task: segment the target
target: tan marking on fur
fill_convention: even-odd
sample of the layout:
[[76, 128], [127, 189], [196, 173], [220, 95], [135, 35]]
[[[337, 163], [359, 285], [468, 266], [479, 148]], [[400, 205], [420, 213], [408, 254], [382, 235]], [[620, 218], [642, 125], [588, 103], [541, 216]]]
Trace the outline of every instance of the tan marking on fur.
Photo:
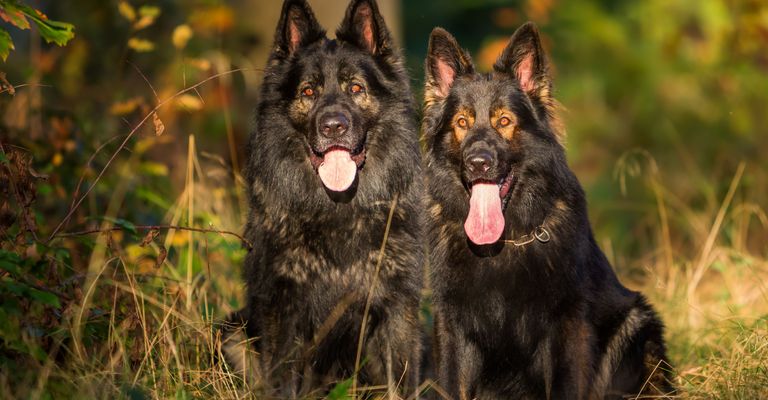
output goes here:
[[599, 366], [592, 395], [596, 398], [602, 398], [608, 389], [613, 375], [621, 360], [627, 345], [636, 332], [643, 326], [648, 317], [647, 315], [640, 312], [637, 308], [633, 308], [629, 313], [622, 324], [609, 342]]
[[342, 83], [342, 90], [348, 93], [352, 84], [360, 84], [365, 90], [364, 92], [356, 94], [352, 96], [353, 101], [364, 110], [373, 115], [380, 113], [380, 105], [374, 96], [369, 95], [368, 89], [365, 84], [362, 76], [354, 76], [346, 82]]
[[562, 104], [552, 97], [552, 86], [549, 77], [545, 79], [537, 79], [535, 87], [529, 92], [531, 96], [537, 97], [544, 107], [546, 113], [545, 117], [550, 127], [561, 145], [565, 144], [567, 134], [564, 122], [561, 117], [561, 113], [567, 111]]
[[444, 100], [440, 92], [439, 84], [433, 80], [429, 80], [425, 85], [424, 102], [424, 109], [426, 110]]
[[[457, 143], [461, 143], [464, 139], [468, 131], [468, 130], [472, 128], [475, 122], [475, 117], [474, 113], [471, 109], [467, 108], [462, 108], [458, 110], [454, 116], [453, 115], [451, 126], [455, 138]], [[463, 127], [459, 125], [459, 120], [465, 119], [467, 123]]]
[[[502, 107], [497, 109], [492, 112], [490, 118], [491, 126], [504, 138], [508, 141], [511, 141], [517, 129], [517, 119], [514, 113], [510, 110]], [[502, 118], [507, 118], [511, 122], [506, 126], [501, 126], [500, 121]]]
[[[295, 121], [305, 121], [311, 109], [314, 102], [314, 99], [297, 94], [297, 95], [291, 103], [288, 112], [291, 119]], [[309, 84], [305, 82], [298, 86], [300, 90]], [[315, 93], [319, 93], [319, 88], [313, 87]]]
[[430, 207], [429, 212], [430, 210], [430, 214], [434, 219], [438, 219], [441, 217], [442, 211], [443, 209], [441, 204], [437, 203], [435, 203]]

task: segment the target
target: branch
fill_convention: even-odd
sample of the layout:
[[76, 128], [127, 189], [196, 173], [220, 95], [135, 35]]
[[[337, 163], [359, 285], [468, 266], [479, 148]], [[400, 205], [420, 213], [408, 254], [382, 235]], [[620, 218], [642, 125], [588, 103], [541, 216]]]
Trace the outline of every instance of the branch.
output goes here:
[[[215, 233], [233, 236], [236, 237], [244, 243], [249, 251], [253, 248], [253, 244], [243, 236], [234, 232], [214, 229], [210, 229], [189, 227], [172, 225], [136, 225], [132, 227], [138, 230], [168, 230], [172, 229], [176, 230], [197, 232], [204, 233]], [[116, 231], [125, 231], [129, 229], [122, 227], [113, 227], [105, 229], [95, 229], [76, 232], [59, 233], [54, 236], [60, 238], [82, 236], [99, 233], [104, 233]]]

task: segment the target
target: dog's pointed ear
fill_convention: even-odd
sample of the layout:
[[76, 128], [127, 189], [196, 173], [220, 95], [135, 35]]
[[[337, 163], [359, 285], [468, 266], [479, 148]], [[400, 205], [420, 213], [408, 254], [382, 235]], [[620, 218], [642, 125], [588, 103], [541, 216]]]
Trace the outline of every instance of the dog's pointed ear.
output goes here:
[[285, 0], [283, 4], [281, 15], [274, 38], [273, 54], [276, 58], [281, 59], [286, 58], [302, 47], [312, 43], [325, 37], [325, 31], [319, 24], [309, 4], [304, 0]]
[[445, 30], [439, 27], [432, 30], [430, 37], [425, 69], [426, 77], [426, 87], [425, 94], [428, 104], [430, 99], [436, 100], [443, 99], [447, 97], [455, 80], [462, 75], [474, 73], [474, 66], [468, 53], [460, 47], [455, 38]]
[[337, 38], [342, 41], [353, 44], [362, 49], [374, 55], [390, 55], [392, 51], [391, 35], [379, 11], [378, 6], [375, 0], [352, 0], [347, 8], [344, 19], [338, 29], [336, 33]]
[[521, 89], [533, 99], [546, 103], [550, 102], [551, 80], [548, 70], [548, 62], [542, 47], [539, 33], [535, 23], [527, 22], [514, 33], [505, 49], [494, 65], [494, 70], [499, 73], [511, 74], [518, 82]]

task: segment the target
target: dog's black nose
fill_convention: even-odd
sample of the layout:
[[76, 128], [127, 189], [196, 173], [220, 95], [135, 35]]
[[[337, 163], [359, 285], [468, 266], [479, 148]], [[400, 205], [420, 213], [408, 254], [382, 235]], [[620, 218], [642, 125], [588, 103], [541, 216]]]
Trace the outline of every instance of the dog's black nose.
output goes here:
[[465, 161], [466, 165], [470, 172], [477, 174], [481, 174], [485, 173], [489, 171], [493, 165], [493, 156], [487, 151], [478, 151], [480, 152], [475, 152], [467, 157]]
[[331, 138], [340, 136], [347, 132], [349, 125], [349, 121], [346, 116], [340, 113], [326, 114], [320, 119], [319, 123], [320, 133], [325, 136]]

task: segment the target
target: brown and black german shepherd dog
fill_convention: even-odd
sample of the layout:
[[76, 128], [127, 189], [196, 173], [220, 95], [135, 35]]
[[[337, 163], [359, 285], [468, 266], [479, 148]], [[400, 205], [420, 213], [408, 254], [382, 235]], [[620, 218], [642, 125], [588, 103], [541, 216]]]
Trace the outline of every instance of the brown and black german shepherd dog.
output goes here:
[[[295, 397], [320, 395], [336, 382], [356, 375], [361, 385], [387, 387], [390, 395], [415, 393], [418, 378], [421, 334], [418, 317], [423, 265], [421, 165], [415, 109], [404, 64], [374, 0], [352, 0], [334, 39], [328, 39], [305, 0], [285, 0], [261, 90], [246, 170], [251, 210], [246, 227], [246, 237], [254, 244], [245, 261], [246, 305], [231, 321], [244, 323], [249, 342], [258, 355], [250, 369], [264, 385], [264, 396]], [[226, 330], [222, 352], [238, 372], [245, 370], [240, 329]], [[360, 357], [357, 351], [366, 314]]]
[[431, 34], [426, 66], [425, 112], [423, 126], [426, 153], [429, 252], [435, 307], [435, 343], [439, 384], [454, 399], [589, 399], [620, 398], [624, 395], [660, 395], [672, 391], [668, 379], [662, 323], [641, 294], [623, 287], [595, 241], [588, 220], [584, 192], [568, 165], [558, 134], [546, 59], [536, 27], [529, 22], [516, 32], [489, 74], [477, 73], [469, 56], [449, 33], [437, 27]]

